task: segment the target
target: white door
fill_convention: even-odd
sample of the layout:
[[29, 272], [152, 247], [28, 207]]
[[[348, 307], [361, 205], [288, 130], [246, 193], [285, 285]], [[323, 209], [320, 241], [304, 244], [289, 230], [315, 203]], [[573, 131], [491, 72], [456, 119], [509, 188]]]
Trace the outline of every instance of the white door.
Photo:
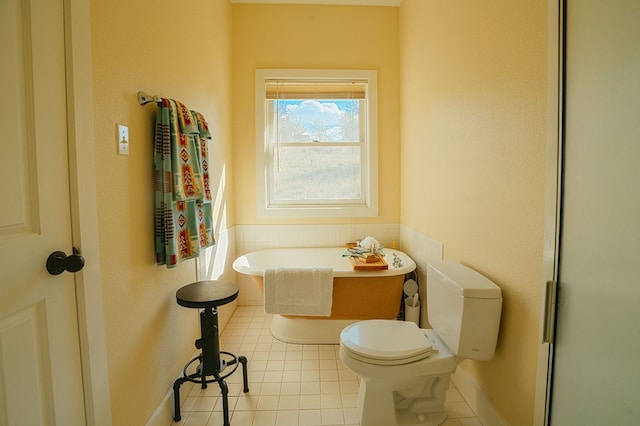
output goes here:
[[47, 272], [45, 264], [50, 253], [61, 250], [70, 255], [71, 247], [69, 184], [67, 160], [67, 131], [63, 0], [0, 0], [0, 316], [0, 425], [80, 425], [85, 423], [74, 278], [68, 271], [54, 277]]
[[566, 6], [566, 50], [564, 168], [560, 242], [558, 300], [550, 413], [551, 425], [640, 425], [640, 278], [640, 2], [636, 0], [568, 0]]

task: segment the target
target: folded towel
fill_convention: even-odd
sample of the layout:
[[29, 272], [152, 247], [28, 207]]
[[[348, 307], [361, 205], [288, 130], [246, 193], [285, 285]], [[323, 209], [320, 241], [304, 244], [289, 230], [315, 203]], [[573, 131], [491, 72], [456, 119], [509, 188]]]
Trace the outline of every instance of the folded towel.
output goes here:
[[333, 285], [333, 270], [329, 268], [269, 268], [264, 271], [264, 290], [265, 312], [275, 314], [280, 314], [314, 316], [327, 316], [331, 315]]

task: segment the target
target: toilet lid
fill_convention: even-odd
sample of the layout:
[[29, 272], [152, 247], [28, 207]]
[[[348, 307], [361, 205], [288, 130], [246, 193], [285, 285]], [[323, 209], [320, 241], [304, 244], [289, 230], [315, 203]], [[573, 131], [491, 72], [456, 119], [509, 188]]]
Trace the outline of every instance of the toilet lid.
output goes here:
[[341, 332], [340, 338], [342, 347], [346, 350], [355, 358], [368, 363], [384, 365], [394, 365], [412, 362], [428, 357], [431, 353], [431, 342], [415, 323], [408, 321], [380, 320], [367, 320], [358, 322], [347, 327]]

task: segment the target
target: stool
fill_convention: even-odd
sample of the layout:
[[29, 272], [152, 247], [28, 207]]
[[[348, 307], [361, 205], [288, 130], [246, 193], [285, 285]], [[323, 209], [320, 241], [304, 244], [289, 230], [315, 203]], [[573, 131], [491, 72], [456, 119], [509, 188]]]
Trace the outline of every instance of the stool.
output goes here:
[[[183, 376], [177, 379], [173, 384], [175, 409], [174, 421], [181, 421], [179, 389], [181, 385], [188, 381], [201, 384], [202, 388], [206, 388], [208, 383], [217, 382], [222, 392], [223, 404], [224, 426], [229, 426], [228, 397], [228, 387], [224, 379], [234, 373], [240, 363], [243, 368], [243, 392], [248, 392], [247, 363], [246, 357], [242, 356], [237, 357], [231, 353], [219, 350], [219, 341], [217, 307], [231, 302], [237, 298], [239, 290], [236, 284], [212, 280], [213, 281], [201, 281], [187, 285], [177, 290], [176, 295], [177, 303], [183, 307], [203, 309], [200, 313], [201, 337], [195, 341], [196, 348], [202, 350], [201, 354], [189, 361], [183, 369]], [[190, 374], [186, 371], [196, 361], [200, 361], [195, 372]], [[222, 361], [219, 354], [224, 354], [230, 358]], [[210, 375], [213, 378], [207, 379]], [[227, 371], [228, 367], [233, 367]]]

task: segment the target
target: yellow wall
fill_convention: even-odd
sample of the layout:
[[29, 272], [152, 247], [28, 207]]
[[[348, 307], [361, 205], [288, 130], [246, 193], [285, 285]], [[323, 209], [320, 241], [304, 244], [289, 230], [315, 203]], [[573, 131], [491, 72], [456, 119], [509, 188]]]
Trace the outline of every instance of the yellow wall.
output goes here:
[[[269, 220], [258, 218], [256, 208], [254, 72], [256, 68], [317, 68], [340, 69], [373, 69], [378, 71], [378, 85], [379, 195], [379, 214], [377, 218], [360, 219], [358, 223], [399, 223], [399, 127], [398, 8], [390, 7], [272, 5], [247, 5], [235, 4], [233, 8], [233, 86], [234, 180], [237, 188], [241, 188], [236, 195], [236, 223], [241, 224], [280, 223], [296, 223], [290, 220]], [[335, 219], [306, 220], [305, 223], [350, 223], [351, 218]]]
[[[153, 230], [152, 145], [155, 105], [139, 106], [136, 99], [137, 90], [180, 100], [206, 116], [214, 136], [210, 149], [213, 189], [221, 181], [229, 182], [231, 150], [231, 55], [230, 50], [231, 8], [227, 0], [190, 0], [177, 2], [168, 0], [93, 0], [92, 5], [92, 31], [94, 110], [101, 263], [113, 425], [141, 425], [147, 422], [170, 388], [179, 371], [195, 351], [194, 342], [199, 330], [197, 310], [180, 307], [175, 302], [175, 289], [196, 280], [195, 263], [192, 259], [171, 270], [155, 265]], [[116, 123], [128, 125], [130, 134], [130, 153], [129, 157], [116, 155]], [[228, 214], [230, 227], [233, 213], [219, 203], [216, 208], [217, 232], [224, 223], [222, 215]], [[226, 191], [225, 198], [234, 192]]]
[[501, 330], [495, 359], [489, 362], [464, 362], [463, 367], [469, 371], [502, 413], [514, 425], [531, 424], [533, 416], [542, 272], [546, 114], [546, 2], [539, 0], [513, 0], [436, 2], [417, 0], [403, 0], [400, 11], [401, 81], [401, 166], [401, 224], [444, 243], [445, 258], [460, 261], [483, 273], [501, 286], [504, 299]]
[[[504, 310], [497, 355], [490, 363], [463, 363], [511, 424], [532, 424], [539, 317], [543, 230], [546, 69], [546, 2], [541, 0], [428, 2], [423, 0], [403, 0], [401, 8], [383, 7], [264, 5], [230, 5], [227, 0], [173, 2], [168, 0], [92, 0], [94, 109], [101, 262], [113, 424], [144, 424], [162, 400], [185, 361], [194, 353], [193, 341], [197, 333], [197, 313], [175, 304], [175, 289], [196, 279], [193, 260], [171, 271], [154, 265], [151, 169], [153, 105], [138, 106], [135, 96], [138, 90], [178, 99], [207, 116], [215, 137], [211, 145], [213, 182], [224, 182], [225, 188], [217, 188], [216, 224], [218, 232], [236, 224], [267, 223], [256, 216], [254, 101], [254, 68], [325, 68], [374, 69], [378, 70], [379, 100], [380, 216], [357, 222], [398, 223], [444, 243], [446, 258], [464, 262], [497, 282], [504, 291]], [[130, 126], [131, 156], [116, 156], [116, 122]], [[311, 223], [331, 223], [353, 220], [328, 219]], [[291, 223], [271, 219], [268, 223]]]

